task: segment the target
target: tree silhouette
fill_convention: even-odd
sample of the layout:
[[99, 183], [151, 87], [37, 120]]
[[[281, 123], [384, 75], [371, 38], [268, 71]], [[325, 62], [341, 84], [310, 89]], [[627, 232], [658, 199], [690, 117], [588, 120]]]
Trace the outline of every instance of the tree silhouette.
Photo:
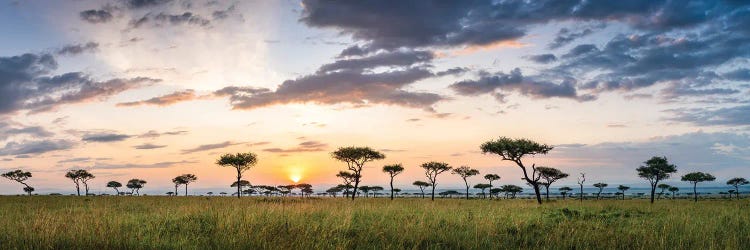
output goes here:
[[180, 176], [183, 181], [183, 183], [182, 183], [185, 187], [185, 196], [188, 196], [188, 185], [191, 183], [196, 181], [197, 179], [197, 177], [193, 174], [184, 174]]
[[577, 180], [577, 184], [578, 183], [580, 187], [580, 191], [579, 196], [580, 196], [580, 200], [582, 203], [584, 199], [583, 186], [584, 184], [586, 179], [585, 178], [585, 173], [580, 173], [580, 175]]
[[740, 198], [739, 194], [740, 194], [739, 190], [739, 186], [750, 184], [750, 182], [744, 178], [738, 177], [728, 180], [726, 184], [734, 187], [735, 189], [735, 195], [738, 200]]
[[437, 176], [442, 173], [448, 171], [453, 168], [446, 163], [442, 162], [429, 162], [421, 164], [421, 168], [425, 169], [425, 174], [429, 181], [432, 188], [431, 196], [431, 200], [435, 201], [434, 200], [436, 181]]
[[[233, 167], [236, 171], [236, 179], [239, 183], [242, 179], [242, 174], [251, 168], [256, 165], [258, 160], [256, 155], [251, 152], [246, 153], [224, 154], [217, 160], [216, 164], [223, 167]], [[237, 197], [240, 198], [241, 196], [241, 185], [237, 185]]]
[[363, 192], [365, 193], [365, 197], [367, 198], [369, 194], [370, 189], [371, 190], [369, 186], [361, 186], [359, 189]]
[[222, 196], [224, 196], [228, 193], [224, 192], [221, 192], [219, 194]]
[[239, 180], [241, 181], [236, 181], [229, 186], [232, 187], [236, 187], [238, 191], [238, 194], [241, 194], [244, 188], [247, 187], [251, 187], [251, 183], [249, 181], [245, 180]]
[[296, 188], [300, 189], [300, 191], [302, 195], [302, 197], [305, 197], [306, 194], [309, 194], [313, 192], [311, 184], [303, 183], [299, 183], [301, 184], [295, 184]]
[[134, 194], [140, 195], [139, 190], [144, 187], [147, 182], [145, 180], [137, 179], [132, 179], [127, 182], [126, 187], [131, 189], [131, 195]]
[[335, 186], [326, 190], [326, 193], [328, 193], [335, 198], [337, 193], [342, 192], [343, 190], [342, 186]]
[[511, 194], [511, 198], [515, 198], [517, 193], [518, 193], [522, 192], [523, 188], [519, 186], [515, 185], [504, 185], [499, 189], [506, 194], [506, 199], [508, 196], [508, 194]]
[[172, 179], [172, 183], [174, 184], [174, 192], [170, 192], [173, 193], [170, 195], [177, 196], [178, 194], [178, 190], [179, 186], [184, 184], [186, 183], [186, 179], [185, 181], [182, 176], [177, 176]]
[[[355, 181], [356, 177], [354, 173], [346, 171], [339, 171], [339, 173], [335, 176], [342, 179], [344, 187], [344, 194], [347, 198], [348, 197], [349, 191], [349, 189], [354, 187], [351, 184]], [[356, 193], [352, 193], [352, 197], [354, 194]]]
[[209, 196], [211, 196], [215, 193], [209, 191], [210, 192], [205, 193]]
[[681, 177], [681, 180], [684, 181], [692, 183], [694, 187], [694, 202], [698, 202], [697, 185], [699, 182], [714, 181], [716, 178], [712, 175], [708, 173], [700, 172], [693, 172], [686, 174]]
[[672, 199], [675, 199], [676, 195], [676, 194], [679, 190], [679, 188], [670, 186], [668, 189], [668, 191], [672, 193]]
[[729, 194], [729, 198], [731, 201], [732, 195], [736, 193], [736, 190], [732, 189], [728, 190], [727, 193]]
[[541, 174], [541, 178], [545, 180], [543, 184], [544, 184], [546, 193], [545, 194], [545, 199], [549, 201], [549, 186], [556, 181], [561, 179], [566, 178], [570, 175], [567, 174], [558, 169], [550, 167], [543, 167], [539, 166], [541, 167], [537, 167], [537, 171]]
[[72, 170], [68, 171], [65, 175], [65, 177], [71, 179], [74, 183], [76, 187], [77, 195], [80, 196], [80, 184], [84, 184], [85, 188], [85, 195], [88, 195], [88, 186], [87, 182], [95, 177], [94, 175], [83, 169], [80, 169], [76, 170]]
[[394, 197], [394, 192], [393, 181], [394, 177], [403, 172], [405, 170], [404, 169], [401, 164], [395, 164], [391, 165], [387, 165], [383, 167], [382, 171], [389, 174], [390, 180], [390, 187], [391, 191], [390, 198], [392, 201]]
[[475, 169], [473, 169], [467, 166], [462, 166], [451, 170], [451, 173], [454, 174], [458, 175], [461, 177], [465, 184], [466, 189], [466, 196], [465, 194], [466, 199], [469, 199], [469, 185], [467, 179], [469, 177], [480, 174], [479, 173], [479, 171]]
[[572, 192], [572, 188], [565, 186], [564, 187], [560, 187], [559, 190], [563, 198], [563, 201], [567, 195], [571, 190]]
[[542, 201], [539, 188], [541, 176], [533, 163], [531, 167], [532, 171], [529, 176], [526, 166], [522, 163], [522, 158], [527, 155], [547, 154], [554, 147], [542, 144], [526, 139], [513, 139], [505, 137], [500, 137], [499, 139], [493, 140], [483, 143], [480, 147], [483, 153], [491, 153], [496, 154], [502, 157], [502, 160], [512, 161], [522, 169], [523, 173], [523, 180], [526, 180], [528, 184], [532, 186], [534, 190], [538, 204], [542, 204]]
[[123, 186], [122, 185], [120, 182], [114, 181], [109, 181], [106, 185], [106, 187], [111, 188], [112, 188], [116, 191], [116, 195], [119, 195], [119, 188]]
[[175, 192], [170, 191], [165, 193], [166, 194], [169, 196], [176, 196]]
[[485, 191], [485, 189], [493, 187], [489, 184], [484, 183], [480, 183], [473, 186], [476, 189], [480, 189], [483, 198], [486, 198]]
[[379, 186], [370, 186], [370, 191], [374, 192], [373, 193], [373, 197], [377, 197], [377, 192], [379, 191], [383, 191], [384, 189], [383, 187]]
[[394, 191], [397, 196], [402, 190], [398, 188], [396, 188], [392, 190]]
[[493, 195], [497, 197], [498, 199], [499, 197], [499, 193], [503, 192], [501, 188], [491, 188], [490, 191], [490, 196], [494, 196]]
[[384, 159], [385, 155], [368, 147], [341, 147], [331, 153], [332, 157], [335, 159], [346, 163], [349, 170], [354, 174], [354, 184], [352, 200], [354, 200], [356, 194], [362, 177], [361, 172], [365, 163], [376, 160]]
[[598, 190], [596, 198], [598, 200], [600, 199], [600, 195], [605, 187], [609, 186], [608, 185], [607, 183], [600, 183], [602, 182], [593, 184], [594, 187], [598, 188]]
[[[498, 175], [496, 174], [487, 174], [483, 177], [487, 180], [488, 180], [490, 186], [490, 190], [492, 187], [492, 182], [495, 181], [499, 180], [502, 178]], [[491, 200], [492, 196], [490, 193], [490, 198]], [[490, 191], [491, 193], [491, 190]]]
[[631, 188], [628, 186], [620, 185], [616, 188], [621, 192], [622, 198], [624, 201], [625, 199], [625, 192]]
[[25, 171], [23, 171], [19, 169], [20, 170], [15, 170], [11, 171], [1, 174], [0, 175], [1, 176], [12, 181], [18, 182], [24, 186], [23, 190], [30, 196], [31, 196], [31, 194], [34, 190], [34, 188], [30, 186], [26, 183], [27, 180], [32, 177], [32, 176], [31, 172]]
[[425, 196], [424, 189], [427, 187], [431, 186], [431, 184], [423, 181], [416, 181], [412, 183], [414, 184], [412, 185], [416, 186], [420, 189], [422, 198], [426, 197]]
[[670, 178], [670, 174], [675, 173], [677, 170], [675, 165], [669, 163], [666, 157], [657, 157], [655, 156], [643, 163], [646, 164], [641, 166], [636, 169], [638, 176], [649, 181], [651, 189], [651, 193], [650, 202], [654, 204], [654, 199], [656, 188], [660, 181]]

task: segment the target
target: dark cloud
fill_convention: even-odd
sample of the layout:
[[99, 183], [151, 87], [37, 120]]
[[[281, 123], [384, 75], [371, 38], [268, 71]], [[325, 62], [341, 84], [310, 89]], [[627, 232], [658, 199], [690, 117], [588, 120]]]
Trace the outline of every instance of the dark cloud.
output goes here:
[[49, 137], [55, 134], [42, 127], [38, 126], [15, 126], [0, 124], [0, 140], [3, 140], [13, 136], [20, 135], [27, 135], [32, 137], [39, 138]]
[[66, 140], [41, 140], [39, 141], [31, 141], [13, 142], [9, 142], [2, 148], [0, 148], [0, 156], [11, 155], [19, 155], [40, 154], [48, 152], [71, 149], [75, 144], [74, 142]]
[[219, 20], [228, 18], [230, 14], [236, 10], [236, 9], [235, 5], [231, 5], [231, 6], [224, 10], [218, 10], [213, 12], [212, 14], [212, 18], [215, 20]]
[[593, 33], [597, 30], [604, 28], [604, 24], [591, 25], [584, 27], [573, 29], [565, 28], [561, 28], [556, 35], [555, 39], [547, 47], [551, 49], [556, 49], [563, 46], [568, 44], [579, 38], [589, 35]]
[[88, 52], [93, 52], [95, 51], [99, 48], [99, 44], [95, 42], [87, 42], [89, 43], [81, 44], [75, 44], [67, 45], [58, 50], [57, 49], [57, 54], [62, 55], [76, 55]]
[[58, 161], [59, 164], [66, 163], [75, 163], [84, 162], [88, 162], [94, 159], [90, 157], [79, 157], [77, 158], [71, 158], [63, 160]]
[[149, 143], [144, 143], [146, 144], [137, 145], [132, 148], [139, 149], [143, 149], [141, 150], [150, 149], [154, 149], [163, 148], [167, 146], [165, 145], [157, 145]]
[[297, 147], [285, 149], [279, 148], [269, 148], [263, 149], [263, 151], [275, 153], [287, 153], [310, 152], [314, 152], [325, 151], [329, 145], [324, 143], [316, 141], [306, 141], [301, 143]]
[[24, 54], [19, 56], [7, 57], [0, 57], [0, 108], [0, 114], [8, 114], [23, 110], [34, 112], [41, 112], [53, 110], [61, 105], [103, 100], [115, 94], [147, 84], [158, 82], [161, 80], [141, 77], [126, 79], [114, 79], [103, 81], [98, 81], [81, 72], [72, 72], [59, 75], [50, 75], [58, 66], [56, 60], [50, 54]]
[[133, 9], [149, 8], [163, 5], [172, 2], [172, 0], [120, 0], [123, 5], [128, 8]]
[[459, 94], [469, 96], [497, 93], [496, 91], [510, 92], [514, 92], [534, 98], [543, 98], [558, 97], [575, 99], [581, 101], [588, 101], [592, 97], [585, 95], [578, 96], [575, 86], [575, 82], [569, 79], [559, 84], [552, 83], [523, 76], [521, 70], [517, 68], [507, 74], [502, 72], [491, 74], [481, 74], [480, 78], [476, 80], [466, 80], [454, 83], [449, 87]]
[[96, 134], [90, 134], [83, 136], [82, 141], [89, 142], [113, 142], [122, 141], [132, 137], [132, 136], [124, 134], [106, 133], [98, 133]]
[[94, 24], [102, 23], [106, 23], [112, 20], [113, 16], [108, 10], [103, 10], [89, 9], [91, 10], [86, 10], [79, 13], [81, 19], [87, 22]]
[[434, 57], [433, 52], [423, 51], [396, 51], [398, 52], [386, 53], [379, 53], [371, 56], [358, 58], [337, 60], [333, 63], [322, 65], [317, 72], [329, 72], [343, 70], [358, 70], [367, 69], [385, 66], [411, 66], [419, 63], [430, 62]]
[[155, 130], [151, 130], [143, 134], [136, 136], [139, 138], [149, 138], [151, 139], [156, 138], [167, 135], [181, 135], [186, 134], [189, 132], [185, 130], [174, 131], [160, 132], [159, 132]]
[[731, 80], [740, 81], [750, 81], [750, 69], [746, 68], [741, 68], [723, 74], [724, 77]]
[[189, 101], [198, 98], [194, 90], [190, 90], [177, 91], [173, 93], [145, 100], [139, 101], [119, 103], [115, 106], [121, 107], [125, 107], [145, 105], [168, 106], [180, 102]]
[[673, 121], [689, 123], [702, 126], [746, 126], [750, 125], [750, 105], [741, 105], [739, 106], [721, 108], [702, 108], [676, 109], [668, 110], [667, 112], [671, 113], [675, 116], [668, 119]]
[[538, 63], [545, 64], [553, 62], [557, 60], [557, 58], [555, 55], [551, 54], [538, 54], [540, 55], [536, 55], [528, 56], [527, 58], [532, 61]]
[[171, 25], [193, 25], [197, 26], [208, 27], [211, 23], [211, 21], [199, 15], [195, 14], [191, 12], [185, 12], [181, 14], [169, 14], [164, 12], [154, 15], [151, 13], [146, 14], [140, 18], [134, 19], [130, 21], [130, 28], [139, 28], [146, 24], [151, 23], [156, 26], [160, 26], [168, 24]]
[[182, 154], [187, 154], [218, 149], [224, 148], [236, 145], [242, 144], [244, 143], [240, 142], [225, 141], [225, 142], [213, 144], [208, 144], [200, 145], [194, 148], [182, 150]]

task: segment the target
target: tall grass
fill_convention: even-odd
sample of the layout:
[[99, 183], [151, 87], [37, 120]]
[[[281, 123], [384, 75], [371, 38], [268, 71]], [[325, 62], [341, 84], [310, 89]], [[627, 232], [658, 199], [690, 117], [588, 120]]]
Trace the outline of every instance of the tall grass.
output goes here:
[[517, 248], [566, 249], [740, 249], [750, 246], [750, 206], [747, 200], [694, 202], [661, 200], [652, 205], [640, 200], [614, 201], [555, 201], [540, 206], [529, 200], [473, 200], [439, 199], [434, 202], [424, 199], [359, 199], [354, 201], [328, 198], [251, 198], [207, 197], [0, 197], [0, 249], [61, 249], [80, 248], [103, 249], [151, 249], [155, 248], [190, 249], [430, 249], [440, 248], [465, 249]]

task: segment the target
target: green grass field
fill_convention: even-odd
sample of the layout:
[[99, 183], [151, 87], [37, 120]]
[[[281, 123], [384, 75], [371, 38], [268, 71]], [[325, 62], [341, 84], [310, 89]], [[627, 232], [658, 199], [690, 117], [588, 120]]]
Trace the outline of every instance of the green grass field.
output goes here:
[[325, 249], [490, 249], [494, 248], [591, 249], [747, 249], [750, 245], [750, 201], [704, 201], [698, 202], [661, 200], [652, 206], [645, 200], [609, 201], [554, 201], [540, 206], [529, 200], [472, 200], [442, 199], [431, 202], [426, 199], [359, 199], [354, 202], [340, 198], [253, 198], [209, 197], [62, 197], [40, 196], [30, 197], [0, 196], [0, 249], [61, 249], [80, 248], [103, 249]]

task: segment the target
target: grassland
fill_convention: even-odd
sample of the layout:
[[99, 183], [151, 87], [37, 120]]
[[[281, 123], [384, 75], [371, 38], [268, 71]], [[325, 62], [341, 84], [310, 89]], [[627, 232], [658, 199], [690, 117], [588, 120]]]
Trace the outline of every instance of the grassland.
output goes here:
[[402, 249], [498, 249], [532, 248], [538, 249], [743, 249], [750, 247], [750, 201], [705, 201], [699, 202], [660, 200], [653, 206], [642, 200], [610, 201], [555, 201], [540, 206], [529, 200], [473, 200], [441, 199], [434, 202], [420, 199], [399, 199], [392, 201], [383, 198], [351, 200], [324, 198], [252, 198], [208, 197], [21, 197], [0, 197], [0, 249], [61, 249], [80, 248], [103, 249]]

